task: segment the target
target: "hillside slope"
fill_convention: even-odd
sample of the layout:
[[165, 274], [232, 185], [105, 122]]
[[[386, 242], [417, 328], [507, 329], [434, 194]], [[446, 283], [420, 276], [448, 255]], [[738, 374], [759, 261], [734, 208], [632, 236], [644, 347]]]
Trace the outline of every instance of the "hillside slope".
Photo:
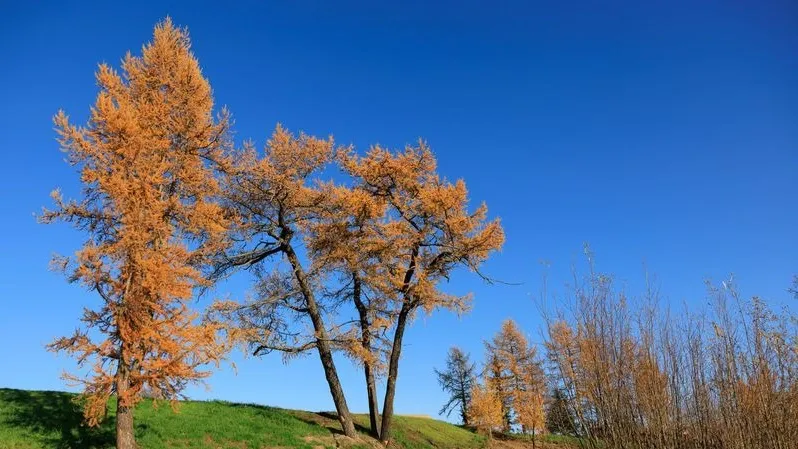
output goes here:
[[[219, 449], [224, 448], [247, 449], [320, 449], [337, 448], [364, 449], [382, 446], [366, 435], [367, 416], [356, 416], [362, 436], [359, 440], [351, 440], [341, 435], [337, 422], [332, 414], [289, 410], [270, 407], [214, 401], [203, 402], [191, 401], [180, 402], [178, 413], [173, 413], [169, 405], [163, 404], [155, 408], [150, 401], [144, 401], [136, 410], [136, 427], [137, 439], [141, 449]], [[98, 428], [89, 429], [81, 424], [82, 417], [79, 407], [73, 402], [74, 394], [61, 392], [0, 389], [0, 449], [105, 449], [114, 447], [113, 406], [109, 407], [109, 418]], [[486, 446], [486, 439], [469, 431], [442, 421], [427, 418], [398, 416], [396, 420], [395, 442], [392, 446], [403, 449], [478, 449]], [[525, 447], [519, 442], [494, 442], [493, 447]]]

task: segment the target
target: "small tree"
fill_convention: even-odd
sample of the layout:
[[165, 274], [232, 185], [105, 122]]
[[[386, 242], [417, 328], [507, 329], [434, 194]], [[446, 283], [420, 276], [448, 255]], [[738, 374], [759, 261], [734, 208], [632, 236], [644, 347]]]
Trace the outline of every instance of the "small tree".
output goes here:
[[474, 384], [471, 391], [471, 400], [468, 412], [469, 424], [478, 430], [486, 433], [489, 439], [492, 438], [492, 434], [493, 430], [502, 426], [503, 422], [503, 417], [501, 401], [494, 389], [491, 388], [487, 382], [484, 385]]
[[513, 401], [516, 417], [524, 432], [531, 433], [533, 445], [533, 448], [536, 447], [536, 436], [542, 432], [545, 428], [545, 421], [544, 400], [541, 392], [532, 390], [524, 390], [516, 393]]
[[546, 381], [544, 372], [535, 347], [530, 346], [515, 322], [508, 319], [503, 323], [500, 331], [491, 342], [486, 343], [488, 365], [486, 372], [499, 395], [504, 408], [504, 429], [509, 432], [514, 424], [520, 424], [523, 431], [538, 429], [542, 428], [542, 400], [545, 390]]
[[221, 250], [227, 223], [219, 206], [213, 200], [219, 189], [207, 161], [219, 160], [228, 143], [228, 119], [224, 115], [217, 122], [212, 116], [213, 102], [210, 87], [190, 49], [187, 31], [175, 27], [169, 19], [155, 27], [153, 42], [145, 46], [140, 57], [128, 54], [122, 64], [123, 75], [103, 64], [96, 73], [100, 91], [86, 127], [75, 127], [61, 111], [55, 118], [60, 144], [69, 155], [69, 161], [80, 168], [85, 195], [81, 201], [64, 201], [57, 190], [53, 195], [57, 207], [42, 214], [41, 222], [67, 221], [88, 234], [87, 241], [73, 259], [58, 258], [53, 262], [65, 272], [70, 282], [79, 282], [96, 292], [102, 301], [99, 309], [84, 309], [82, 320], [87, 329], [54, 341], [48, 348], [76, 356], [79, 364], [94, 362], [88, 378], [65, 376], [84, 385], [84, 415], [89, 425], [96, 425], [104, 416], [110, 395], [117, 395], [116, 430], [117, 449], [135, 448], [133, 410], [146, 390], [150, 396], [175, 399], [187, 384], [210, 375], [200, 367], [210, 361], [218, 362], [222, 354], [215, 326], [199, 322], [187, 306], [195, 287], [209, 285], [200, 272], [209, 255]]
[[445, 413], [448, 417], [454, 409], [458, 408], [464, 425], [469, 426], [468, 413], [467, 414], [471, 399], [471, 392], [475, 382], [475, 365], [470, 362], [468, 355], [456, 347], [452, 347], [449, 351], [446, 362], [446, 368], [443, 372], [435, 370], [439, 382], [443, 390], [449, 394], [449, 399], [441, 409], [439, 413]]

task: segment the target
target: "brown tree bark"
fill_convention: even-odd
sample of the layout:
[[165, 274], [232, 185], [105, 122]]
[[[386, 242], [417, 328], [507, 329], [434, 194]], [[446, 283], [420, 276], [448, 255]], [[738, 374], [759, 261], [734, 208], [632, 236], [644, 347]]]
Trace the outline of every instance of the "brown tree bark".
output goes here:
[[285, 253], [292, 267], [300, 289], [306, 301], [307, 309], [317, 336], [317, 342], [316, 347], [319, 355], [342, 428], [343, 432], [346, 436], [354, 438], [357, 436], [354, 425], [336, 369], [334, 362], [327, 332], [315, 297], [296, 254], [290, 245], [285, 245]]
[[[380, 433], [379, 424], [380, 419], [376, 383], [376, 377], [370, 361], [366, 360], [364, 363], [364, 372], [367, 389], [369, 412], [370, 428], [373, 437], [379, 438]], [[370, 324], [368, 316], [368, 310], [362, 299], [362, 283], [356, 273], [353, 277], [353, 300], [359, 315], [359, 322], [361, 329], [361, 344], [364, 350], [368, 353], [372, 353], [371, 334]]]
[[407, 300], [403, 305], [397, 318], [397, 324], [390, 357], [383, 410], [382, 423], [380, 435], [381, 440], [385, 445], [390, 441], [394, 399], [399, 365], [399, 360], [401, 355], [402, 341], [408, 317], [412, 309], [409, 302]]
[[129, 381], [127, 372], [120, 359], [120, 367], [117, 373], [117, 402], [116, 425], [116, 445], [117, 449], [136, 449], [134, 429], [134, 424], [133, 409], [127, 406], [123, 405], [122, 397], [127, 390], [129, 385]]
[[408, 294], [408, 290], [416, 270], [416, 259], [419, 253], [419, 246], [413, 247], [413, 249], [408, 267], [403, 280], [403, 304], [397, 318], [397, 323], [390, 356], [386, 386], [380, 435], [380, 440], [387, 445], [390, 439], [396, 384], [398, 373], [398, 368], [402, 345], [403, 337], [408, 318], [414, 307], [413, 300]]

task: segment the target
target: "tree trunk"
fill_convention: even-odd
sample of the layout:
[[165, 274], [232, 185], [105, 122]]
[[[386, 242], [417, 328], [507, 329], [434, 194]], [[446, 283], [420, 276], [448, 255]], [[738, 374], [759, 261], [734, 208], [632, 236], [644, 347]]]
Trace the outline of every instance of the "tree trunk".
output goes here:
[[330, 390], [343, 431], [346, 436], [354, 438], [357, 436], [354, 425], [336, 369], [328, 342], [319, 340], [318, 351]]
[[369, 413], [371, 433], [375, 438], [379, 438], [380, 427], [380, 418], [375, 376], [368, 363], [364, 369], [364, 370], [368, 393]]
[[343, 433], [347, 436], [353, 438], [357, 436], [354, 425], [337, 372], [334, 362], [327, 332], [318, 305], [296, 254], [290, 245], [286, 245], [285, 252], [292, 267], [301, 291], [306, 301], [307, 309], [317, 336], [317, 350], [319, 355], [342, 428]]
[[[370, 361], [364, 360], [364, 372], [367, 389], [369, 411], [370, 429], [372, 434], [375, 438], [379, 438], [380, 433], [379, 424], [379, 409], [375, 375]], [[359, 324], [361, 328], [361, 346], [368, 354], [372, 353], [370, 324], [368, 316], [368, 309], [362, 300], [361, 293], [361, 281], [356, 272], [353, 276], [353, 300], [359, 315]]]
[[116, 385], [117, 391], [116, 433], [116, 449], [136, 449], [134, 430], [134, 424], [133, 409], [123, 404], [122, 397], [127, 390], [129, 385], [129, 381], [127, 372], [120, 359], [120, 367], [118, 368]]
[[390, 357], [387, 381], [383, 410], [382, 423], [380, 435], [380, 439], [384, 444], [388, 444], [390, 440], [390, 436], [393, 412], [393, 406], [398, 370], [398, 366], [401, 352], [403, 336], [409, 314], [412, 309], [409, 304], [409, 299], [406, 299], [400, 312], [397, 319], [397, 325], [395, 333]]

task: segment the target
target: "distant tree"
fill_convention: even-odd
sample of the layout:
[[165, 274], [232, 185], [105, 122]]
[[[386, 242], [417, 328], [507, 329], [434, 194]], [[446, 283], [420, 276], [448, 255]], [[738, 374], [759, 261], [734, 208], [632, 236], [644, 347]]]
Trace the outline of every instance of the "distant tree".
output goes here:
[[484, 381], [483, 385], [476, 383], [473, 385], [471, 393], [471, 401], [468, 410], [469, 424], [479, 431], [485, 432], [490, 439], [492, 436], [492, 432], [503, 425], [503, 415], [501, 402], [495, 390], [488, 383]]
[[544, 395], [546, 382], [545, 374], [535, 348], [529, 344], [514, 321], [509, 319], [503, 323], [500, 331], [491, 341], [486, 343], [488, 365], [486, 369], [488, 381], [494, 384], [494, 389], [498, 392], [504, 408], [504, 431], [510, 431], [514, 423], [521, 425], [523, 431], [529, 430], [534, 432], [543, 428], [542, 399]]
[[475, 374], [475, 364], [471, 363], [468, 355], [455, 346], [449, 350], [446, 362], [446, 367], [444, 371], [435, 370], [436, 375], [443, 390], [449, 394], [449, 399], [441, 409], [439, 413], [446, 413], [448, 417], [454, 409], [458, 409], [464, 425], [469, 426], [468, 414], [468, 410], [471, 398], [471, 391], [476, 381]]
[[375, 145], [363, 158], [350, 153], [344, 153], [340, 159], [344, 170], [355, 179], [355, 189], [387, 201], [385, 239], [390, 242], [390, 252], [383, 252], [376, 260], [382, 266], [381, 279], [372, 280], [393, 307], [390, 317], [395, 317], [394, 332], [388, 355], [386, 387], [380, 438], [385, 443], [390, 442], [394, 400], [404, 334], [407, 326], [419, 309], [430, 313], [439, 308], [462, 311], [468, 308], [470, 296], [454, 296], [441, 291], [437, 284], [447, 279], [455, 268], [464, 267], [478, 273], [483, 262], [504, 243], [504, 232], [498, 220], [488, 221], [486, 205], [482, 205], [469, 213], [467, 189], [463, 180], [452, 183], [440, 178], [436, 170], [436, 161], [432, 152], [424, 142], [416, 146], [409, 146], [397, 154]]
[[559, 388], [554, 388], [551, 399], [548, 405], [546, 416], [546, 428], [549, 432], [562, 435], [576, 435], [576, 431], [575, 424], [573, 420], [571, 412], [569, 411], [567, 399], [564, 392]]
[[485, 381], [496, 394], [501, 404], [502, 412], [502, 430], [505, 432], [510, 432], [513, 421], [511, 397], [507, 390], [506, 383], [506, 377], [503, 361], [494, 353], [488, 350], [486, 355], [487, 361], [483, 371]]
[[545, 417], [544, 399], [540, 389], [526, 389], [515, 393], [513, 404], [515, 414], [519, 425], [521, 426], [522, 432], [531, 434], [532, 438], [533, 448], [536, 447], [536, 439], [539, 434], [545, 431]]
[[85, 328], [52, 343], [48, 349], [74, 354], [80, 364], [93, 363], [88, 377], [65, 376], [84, 385], [84, 415], [89, 425], [96, 425], [104, 416], [109, 398], [116, 393], [116, 440], [118, 449], [135, 448], [133, 410], [145, 391], [150, 396], [175, 399], [187, 384], [209, 376], [201, 365], [219, 361], [223, 350], [214, 325], [197, 321], [197, 315], [187, 307], [195, 288], [209, 284], [200, 272], [209, 255], [224, 248], [227, 223], [220, 208], [213, 200], [220, 190], [208, 161], [220, 161], [229, 143], [227, 114], [215, 120], [210, 86], [191, 51], [188, 34], [167, 19], [155, 27], [153, 41], [144, 47], [141, 56], [126, 55], [121, 74], [102, 63], [96, 75], [100, 90], [86, 127], [75, 127], [61, 110], [54, 119], [62, 148], [67, 152], [70, 163], [79, 167], [84, 195], [80, 201], [63, 201], [58, 190], [53, 193], [56, 208], [44, 211], [41, 222], [67, 221], [88, 234], [86, 242], [74, 258], [56, 258], [53, 263], [63, 270], [70, 282], [79, 282], [98, 294], [102, 302], [97, 309], [85, 308], [82, 319]]
[[798, 376], [798, 319], [788, 307], [773, 310], [758, 296], [747, 300], [741, 297], [732, 277], [717, 285], [707, 282], [709, 307], [696, 314], [689, 312], [673, 316], [668, 309], [659, 307], [658, 290], [648, 283], [643, 296], [630, 295], [609, 275], [596, 271], [592, 261], [592, 252], [586, 247], [589, 270], [583, 278], [575, 272], [569, 295], [559, 299], [556, 313], [545, 313], [550, 383], [560, 391], [577, 433], [588, 446], [612, 448], [644, 447], [658, 449], [740, 448], [759, 449], [798, 447], [798, 397], [796, 383]]

